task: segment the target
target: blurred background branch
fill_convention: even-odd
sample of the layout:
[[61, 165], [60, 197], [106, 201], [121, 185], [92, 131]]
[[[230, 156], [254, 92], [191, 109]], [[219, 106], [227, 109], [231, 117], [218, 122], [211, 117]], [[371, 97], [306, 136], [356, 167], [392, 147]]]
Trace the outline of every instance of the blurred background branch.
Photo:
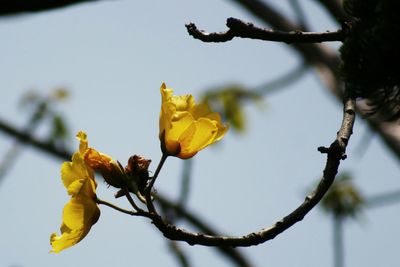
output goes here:
[[47, 11], [53, 9], [60, 8], [72, 5], [77, 4], [88, 2], [93, 2], [98, 0], [55, 0], [57, 1], [51, 0], [7, 0], [2, 2], [0, 6], [0, 16], [10, 16], [30, 12], [36, 12]]

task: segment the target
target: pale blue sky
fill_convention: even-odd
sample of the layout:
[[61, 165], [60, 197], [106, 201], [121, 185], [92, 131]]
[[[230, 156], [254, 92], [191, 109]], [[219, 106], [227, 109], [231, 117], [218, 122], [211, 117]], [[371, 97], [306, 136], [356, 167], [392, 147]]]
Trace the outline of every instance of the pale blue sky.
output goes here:
[[[141, 154], [154, 160], [150, 168], [154, 171], [160, 155], [158, 135], [158, 119], [160, 104], [159, 86], [165, 81], [178, 94], [192, 93], [198, 97], [204, 89], [228, 83], [237, 83], [253, 87], [278, 77], [298, 65], [298, 56], [286, 45], [259, 41], [238, 39], [222, 44], [206, 44], [194, 39], [187, 34], [184, 24], [193, 21], [201, 28], [210, 31], [225, 31], [225, 18], [233, 17], [258, 22], [232, 2], [219, 0], [187, 1], [101, 1], [43, 13], [0, 19], [0, 84], [2, 99], [0, 107], [0, 117], [22, 127], [27, 117], [16, 107], [22, 94], [31, 88], [46, 92], [60, 86], [67, 87], [71, 93], [71, 99], [61, 106], [73, 134], [79, 130], [86, 130], [90, 145], [124, 163], [131, 154]], [[331, 144], [341, 120], [341, 107], [321, 86], [317, 76], [311, 70], [299, 82], [265, 99], [263, 108], [247, 104], [248, 130], [244, 136], [230, 131], [219, 145], [200, 152], [194, 159], [193, 181], [188, 207], [226, 234], [241, 235], [270, 225], [299, 205], [310, 187], [322, 173], [325, 157], [317, 152], [317, 146]], [[50, 254], [49, 235], [59, 229], [62, 209], [68, 198], [59, 176], [60, 161], [28, 147], [18, 159], [0, 187], [0, 266], [134, 266], [177, 266], [163, 237], [147, 220], [128, 216], [101, 206], [102, 215], [88, 236], [76, 246], [58, 254]], [[320, 209], [315, 209], [301, 222], [272, 241], [255, 247], [243, 249], [255, 266], [332, 266], [332, 222]], [[400, 204], [365, 211], [360, 221], [345, 224], [346, 266], [396, 266], [400, 218], [398, 212]], [[351, 172], [356, 178], [355, 182], [366, 196], [393, 190], [400, 187], [398, 164], [375, 137], [365, 155], [359, 156], [355, 149], [365, 141], [361, 138], [367, 130], [359, 118], [348, 151], [349, 158], [341, 164], [341, 169]], [[156, 189], [172, 197], [177, 197], [182, 161], [169, 158], [156, 184]], [[182, 245], [196, 266], [231, 266], [214, 249], [197, 246]], [[308, 18], [316, 31], [334, 30], [336, 26], [325, 18], [313, 1], [304, 1]], [[114, 190], [99, 182], [99, 198], [113, 201]], [[11, 146], [10, 139], [0, 134], [0, 155]], [[78, 143], [71, 139], [71, 149], [76, 149]], [[115, 202], [128, 207], [123, 199]], [[281, 3], [279, 7], [287, 12], [287, 7]]]

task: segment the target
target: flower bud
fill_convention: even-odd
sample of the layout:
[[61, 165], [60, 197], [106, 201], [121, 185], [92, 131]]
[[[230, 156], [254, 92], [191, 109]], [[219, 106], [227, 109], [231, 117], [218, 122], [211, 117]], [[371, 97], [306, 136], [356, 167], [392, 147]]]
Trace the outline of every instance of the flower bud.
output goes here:
[[128, 176], [130, 178], [134, 180], [141, 194], [142, 192], [142, 195], [149, 179], [149, 173], [148, 168], [151, 162], [151, 160], [146, 159], [141, 156], [135, 155], [130, 157], [128, 161], [128, 165], [125, 168], [125, 172]]
[[85, 163], [93, 169], [99, 171], [102, 175], [105, 181], [110, 185], [114, 187], [119, 188], [123, 187], [124, 183], [124, 179], [125, 173], [121, 165], [116, 161], [107, 155], [99, 152], [96, 149], [88, 148], [84, 156]]

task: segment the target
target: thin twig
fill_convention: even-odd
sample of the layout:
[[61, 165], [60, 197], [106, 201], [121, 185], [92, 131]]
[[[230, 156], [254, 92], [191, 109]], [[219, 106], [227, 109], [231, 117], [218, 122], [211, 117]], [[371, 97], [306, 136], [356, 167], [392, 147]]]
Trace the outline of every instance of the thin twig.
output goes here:
[[119, 207], [109, 202], [102, 200], [98, 198], [97, 197], [96, 202], [97, 204], [101, 204], [112, 208], [123, 213], [130, 215], [138, 215], [135, 211], [127, 210]]
[[131, 196], [128, 188], [126, 187], [125, 186], [122, 190], [123, 192], [127, 198], [132, 207], [138, 212], [146, 212], [143, 210], [138, 206], [137, 205]]
[[345, 36], [344, 32], [340, 30], [332, 32], [312, 32], [292, 31], [288, 32], [256, 27], [253, 23], [247, 23], [235, 18], [228, 18], [226, 24], [229, 30], [225, 32], [220, 32], [208, 33], [197, 29], [196, 25], [192, 23], [186, 25], [189, 34], [193, 36], [194, 38], [199, 39], [204, 42], [224, 42], [229, 41], [236, 37], [246, 38], [288, 43], [317, 43], [331, 41], [343, 41]]

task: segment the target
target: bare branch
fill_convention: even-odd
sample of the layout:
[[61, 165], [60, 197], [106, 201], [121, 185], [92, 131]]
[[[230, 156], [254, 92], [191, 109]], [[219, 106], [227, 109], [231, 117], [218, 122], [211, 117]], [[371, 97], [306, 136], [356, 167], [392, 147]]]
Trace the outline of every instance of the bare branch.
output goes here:
[[321, 32], [323, 33], [315, 32], [289, 31], [289, 32], [256, 27], [251, 23], [247, 23], [235, 18], [228, 18], [226, 24], [229, 29], [228, 31], [224, 32], [207, 33], [197, 29], [196, 25], [192, 23], [186, 25], [189, 34], [193, 36], [194, 38], [199, 39], [205, 42], [224, 42], [229, 41], [236, 37], [255, 39], [270, 41], [290, 43], [317, 43], [331, 41], [343, 41], [344, 37], [344, 32], [340, 30], [333, 32]]

